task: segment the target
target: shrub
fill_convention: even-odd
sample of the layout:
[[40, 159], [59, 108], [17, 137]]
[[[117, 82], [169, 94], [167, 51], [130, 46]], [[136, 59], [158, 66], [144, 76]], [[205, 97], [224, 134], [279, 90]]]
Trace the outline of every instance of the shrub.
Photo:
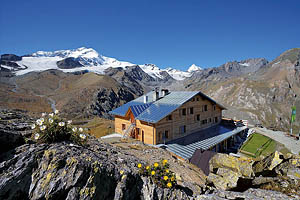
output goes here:
[[72, 121], [71, 120], [67, 121], [66, 121], [59, 117], [59, 113], [57, 109], [54, 113], [47, 114], [45, 113], [42, 114], [42, 118], [38, 119], [35, 124], [32, 124], [31, 128], [34, 130], [32, 135], [32, 139], [37, 142], [40, 143], [51, 143], [65, 141], [71, 141], [77, 144], [82, 145], [86, 142], [88, 135], [84, 132], [82, 128], [78, 128], [71, 125]]
[[165, 188], [173, 188], [177, 184], [176, 180], [176, 176], [175, 173], [169, 170], [169, 164], [167, 160], [162, 160], [159, 162], [155, 162], [154, 164], [145, 166], [140, 163], [136, 166], [139, 168], [139, 173], [143, 176], [145, 176], [150, 177], [153, 182], [159, 186]]

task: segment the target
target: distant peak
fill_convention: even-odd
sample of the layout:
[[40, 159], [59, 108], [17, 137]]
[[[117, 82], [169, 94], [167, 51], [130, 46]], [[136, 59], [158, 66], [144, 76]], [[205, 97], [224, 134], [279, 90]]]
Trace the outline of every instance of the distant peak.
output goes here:
[[198, 71], [203, 70], [202, 68], [194, 64], [192, 64], [188, 69], [187, 71], [190, 72]]

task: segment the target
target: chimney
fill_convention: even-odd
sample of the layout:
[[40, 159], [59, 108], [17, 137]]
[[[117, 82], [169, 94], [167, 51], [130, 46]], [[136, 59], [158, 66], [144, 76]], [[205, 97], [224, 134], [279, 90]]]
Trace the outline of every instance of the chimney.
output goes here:
[[148, 96], [146, 94], [144, 97], [144, 103], [148, 103]]
[[161, 91], [162, 93], [162, 97], [166, 96], [169, 92], [168, 89], [162, 89]]
[[153, 97], [153, 101], [157, 101], [159, 97], [159, 90], [157, 88], [154, 90]]

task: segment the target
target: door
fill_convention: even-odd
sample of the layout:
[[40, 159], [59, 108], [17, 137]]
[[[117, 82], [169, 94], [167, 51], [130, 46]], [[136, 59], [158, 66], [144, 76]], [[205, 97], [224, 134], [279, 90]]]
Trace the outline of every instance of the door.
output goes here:
[[144, 144], [144, 131], [142, 129], [142, 141]]

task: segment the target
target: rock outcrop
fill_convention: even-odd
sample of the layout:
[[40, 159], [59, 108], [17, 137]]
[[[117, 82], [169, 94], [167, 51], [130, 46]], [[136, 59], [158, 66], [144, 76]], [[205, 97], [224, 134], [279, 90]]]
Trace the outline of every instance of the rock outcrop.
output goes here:
[[257, 161], [247, 158], [242, 157], [238, 158], [224, 154], [218, 154], [213, 157], [210, 162], [210, 173], [207, 179], [208, 184], [211, 184], [218, 189], [222, 190], [245, 191], [251, 188], [257, 188], [277, 191], [283, 193], [300, 197], [300, 157], [292, 154], [284, 155], [278, 152], [274, 152], [274, 153], [262, 159]]
[[0, 110], [0, 145], [1, 147], [0, 154], [12, 149], [18, 146], [25, 144], [25, 139], [23, 138], [31, 134], [31, 130], [30, 125], [33, 120], [34, 119], [32, 119], [26, 115], [24, 111], [12, 110]]
[[84, 147], [68, 143], [44, 144], [28, 144], [18, 147], [13, 151], [9, 152], [3, 157], [3, 161], [0, 165], [0, 199], [73, 199], [167, 199], [189, 199], [193, 197], [185, 191], [185, 188], [166, 189], [160, 188], [153, 184], [149, 178], [139, 176], [136, 164], [141, 162], [138, 158], [130, 155], [123, 154], [121, 150], [108, 144], [93, 139], [89, 141], [88, 145]]
[[58, 68], [63, 69], [70, 69], [82, 67], [84, 66], [78, 61], [74, 58], [73, 57], [69, 57], [62, 60], [56, 62], [58, 63], [56, 63], [58, 67]]

